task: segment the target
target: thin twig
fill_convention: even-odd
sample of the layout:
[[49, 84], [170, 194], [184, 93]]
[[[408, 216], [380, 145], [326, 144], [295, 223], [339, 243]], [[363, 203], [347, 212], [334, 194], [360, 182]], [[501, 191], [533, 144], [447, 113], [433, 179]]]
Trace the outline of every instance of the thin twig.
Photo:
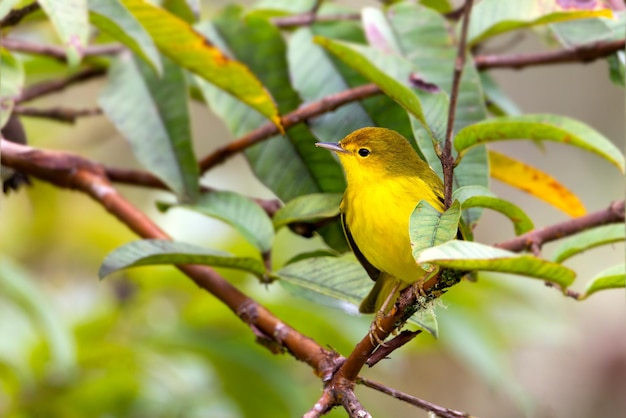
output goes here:
[[342, 393], [341, 398], [342, 404], [347, 413], [350, 418], [372, 418], [372, 416], [363, 406], [358, 399], [353, 391], [351, 390]]
[[[68, 61], [65, 48], [54, 45], [40, 44], [13, 38], [3, 38], [0, 43], [5, 48], [12, 51], [46, 56], [64, 62]], [[101, 45], [92, 45], [87, 47], [82, 50], [82, 56], [116, 55], [125, 49], [121, 44], [103, 44]]]
[[457, 54], [455, 62], [450, 99], [445, 140], [443, 150], [440, 158], [443, 170], [444, 180], [444, 203], [446, 208], [450, 207], [452, 200], [454, 161], [452, 154], [452, 140], [459, 89], [462, 74], [465, 63], [467, 33], [473, 0], [466, 0]]
[[308, 13], [305, 13], [288, 16], [272, 18], [271, 21], [275, 26], [282, 28], [300, 26], [308, 26], [315, 22], [329, 22], [349, 20], [358, 20], [362, 17], [357, 13], [342, 13], [338, 14], [316, 15], [314, 18], [309, 11]]
[[378, 347], [367, 360], [366, 363], [368, 367], [372, 367], [382, 360], [388, 357], [389, 354], [409, 342], [422, 332], [419, 330], [413, 331], [405, 330], [398, 335], [389, 341], [385, 342], [385, 344]]
[[[281, 119], [282, 123], [285, 129], [298, 123], [331, 111], [347, 103], [363, 99], [381, 93], [380, 88], [374, 84], [367, 84], [331, 95], [320, 100], [301, 107], [294, 111], [285, 115]], [[279, 133], [278, 129], [274, 123], [267, 123], [248, 134], [224, 146], [219, 148], [212, 153], [202, 159], [199, 164], [202, 172], [204, 172], [248, 148]]]
[[[103, 166], [104, 171], [109, 181], [123, 184], [147, 187], [165, 190], [169, 190], [168, 186], [160, 179], [154, 175], [146, 171], [113, 167]], [[247, 197], [252, 201], [257, 204], [271, 217], [282, 205], [280, 201], [276, 199], [266, 199]], [[202, 185], [200, 187], [201, 192], [206, 193], [216, 191], [216, 189]]]
[[5, 28], [11, 26], [17, 25], [23, 19], [30, 14], [40, 9], [40, 5], [36, 2], [33, 3], [18, 9], [14, 9], [10, 11], [5, 18], [0, 21], [0, 28]]
[[432, 413], [441, 418], [469, 418], [472, 416], [467, 413], [462, 412], [443, 407], [413, 396], [394, 389], [380, 383], [361, 377], [356, 381], [358, 383], [378, 391], [389, 395], [397, 399], [408, 403], [421, 409]]
[[480, 70], [503, 68], [520, 69], [529, 66], [547, 65], [565, 63], [588, 63], [607, 56], [624, 49], [625, 45], [625, 39], [613, 41], [601, 42], [581, 46], [571, 49], [535, 53], [504, 55], [479, 55], [474, 57], [475, 66]]
[[14, 100], [16, 104], [25, 102], [56, 92], [63, 90], [69, 86], [77, 83], [87, 81], [101, 76], [107, 73], [105, 68], [86, 68], [66, 78], [43, 81], [32, 85], [24, 89], [22, 93]]
[[84, 117], [101, 115], [102, 111], [100, 108], [74, 109], [62, 107], [56, 107], [43, 109], [30, 107], [16, 106], [14, 112], [22, 116], [52, 119], [60, 122], [71, 123], [75, 123], [76, 119], [80, 117]]
[[619, 201], [611, 204], [606, 208], [589, 214], [539, 229], [536, 229], [507, 241], [496, 244], [493, 246], [515, 252], [525, 251], [531, 249], [534, 244], [540, 247], [544, 244], [595, 227], [611, 223], [619, 223], [625, 221], [625, 201]]

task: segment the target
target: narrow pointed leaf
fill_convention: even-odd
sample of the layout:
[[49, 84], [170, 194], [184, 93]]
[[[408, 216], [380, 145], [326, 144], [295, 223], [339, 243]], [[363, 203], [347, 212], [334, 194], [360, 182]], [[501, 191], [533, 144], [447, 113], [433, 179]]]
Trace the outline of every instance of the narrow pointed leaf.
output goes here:
[[348, 65], [360, 73], [369, 80], [379, 86], [384, 92], [424, 125], [427, 128], [426, 120], [425, 120], [420, 102], [416, 94], [411, 89], [392, 78], [379, 69], [374, 65], [359, 52], [359, 46], [341, 42], [334, 41], [327, 38], [316, 36], [315, 41]]
[[25, 77], [23, 66], [21, 61], [4, 49], [0, 49], [0, 71], [1, 75], [0, 80], [0, 128], [6, 124], [10, 117], [15, 103], [15, 98], [21, 94], [24, 85]]
[[139, 21], [151, 36], [162, 54], [166, 56], [181, 66], [200, 76], [223, 90], [229, 93], [256, 110], [269, 119], [282, 130], [279, 113], [271, 96], [260, 82], [245, 65], [228, 57], [198, 33], [185, 21], [164, 10], [145, 1], [137, 0], [120, 0]]
[[452, 240], [438, 246], [424, 250], [418, 258], [418, 263], [427, 263], [465, 271], [488, 271], [515, 274], [549, 281], [559, 285], [565, 290], [574, 280], [576, 274], [571, 270], [559, 264], [548, 261], [529, 255], [521, 255], [475, 242]]
[[551, 257], [554, 262], [560, 263], [569, 258], [585, 251], [600, 246], [626, 240], [626, 232], [624, 224], [621, 224], [614, 224], [606, 225], [587, 230], [574, 235], [563, 241], [556, 249]]
[[409, 233], [413, 256], [416, 260], [425, 249], [444, 243], [455, 238], [457, 234], [459, 221], [461, 214], [460, 203], [456, 200], [447, 211], [441, 213], [427, 202], [423, 200], [419, 202], [411, 215], [409, 223]]
[[577, 196], [558, 181], [546, 173], [532, 166], [510, 157], [489, 149], [490, 176], [507, 184], [523, 191], [542, 200], [572, 217], [583, 216], [586, 212], [585, 208]]
[[271, 248], [274, 235], [274, 231], [271, 220], [263, 209], [249, 199], [237, 193], [226, 191], [213, 191], [201, 195], [195, 203], [190, 205], [172, 205], [164, 203], [159, 203], [159, 208], [163, 210], [167, 210], [173, 207], [181, 207], [195, 211], [211, 217], [219, 219], [227, 223], [237, 230], [244, 238], [258, 249], [262, 253], [267, 253]]
[[191, 136], [186, 84], [184, 74], [180, 67], [163, 57], [164, 70], [162, 78], [158, 78], [148, 65], [128, 55], [122, 55], [110, 66], [108, 82], [100, 94], [99, 103], [108, 117], [129, 142], [137, 159], [150, 171], [160, 178], [184, 201], [192, 201], [197, 197], [199, 176], [198, 168], [191, 144]]
[[122, 43], [151, 65], [154, 70], [160, 75], [162, 74], [162, 65], [158, 51], [151, 37], [132, 14], [121, 4], [120, 0], [89, 0], [90, 20], [92, 24], [102, 31], [107, 33], [112, 37]]
[[584, 123], [562, 116], [538, 114], [496, 118], [474, 124], [459, 131], [454, 140], [455, 147], [461, 156], [474, 146], [485, 143], [496, 141], [517, 139], [546, 140], [572, 145], [594, 153], [604, 158], [616, 166], [623, 174], [625, 162], [623, 154], [612, 142], [595, 130]]
[[597, 292], [603, 290], [615, 288], [622, 288], [626, 287], [626, 264], [621, 264], [619, 265], [613, 266], [604, 270], [592, 278], [587, 284], [582, 297], [584, 299]]
[[571, 10], [559, 5], [559, 2], [536, 0], [483, 0], [472, 9], [472, 17], [468, 31], [468, 40], [470, 45], [502, 33], [527, 27], [577, 19], [585, 19], [602, 16], [611, 18], [611, 11], [606, 9], [594, 10]]
[[165, 265], [172, 264], [176, 265], [191, 264], [207, 265], [215, 267], [231, 268], [248, 272], [261, 278], [265, 273], [265, 268], [261, 260], [244, 257], [235, 257], [227, 253], [209, 249], [186, 243], [163, 240], [152, 239], [135, 241], [120, 247], [108, 254], [100, 267], [98, 274], [100, 279], [104, 278], [114, 272], [131, 267], [151, 265]]
[[82, 58], [84, 49], [87, 47], [89, 31], [87, 0], [40, 0], [39, 3], [51, 21], [62, 42], [66, 49], [68, 62], [72, 66], [77, 66]]
[[[486, 188], [478, 186], [466, 186], [456, 190], [453, 195], [453, 198], [460, 200], [462, 210], [475, 207], [479, 207], [491, 209], [500, 213], [510, 219], [514, 227], [516, 235], [520, 235], [529, 231], [534, 228], [533, 222], [522, 209], [512, 203], [502, 199], [498, 198]], [[472, 227], [471, 223], [469, 226]]]
[[342, 198], [342, 194], [333, 194], [327, 193], [325, 194], [313, 194], [300, 196], [290, 201], [282, 207], [274, 214], [273, 219], [274, 228], [278, 229], [288, 224], [295, 222], [313, 222], [322, 219], [330, 218], [339, 215], [339, 207]]

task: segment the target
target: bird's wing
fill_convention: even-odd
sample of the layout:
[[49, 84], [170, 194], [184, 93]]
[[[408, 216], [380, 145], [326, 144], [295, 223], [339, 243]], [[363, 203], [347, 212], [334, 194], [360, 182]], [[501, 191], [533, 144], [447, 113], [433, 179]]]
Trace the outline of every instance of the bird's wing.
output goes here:
[[376, 281], [378, 278], [381, 272], [375, 267], [370, 263], [360, 250], [356, 244], [348, 227], [345, 217], [345, 213], [341, 212], [341, 222], [344, 232], [346, 238], [351, 249], [360, 263], [364, 268], [372, 280]]

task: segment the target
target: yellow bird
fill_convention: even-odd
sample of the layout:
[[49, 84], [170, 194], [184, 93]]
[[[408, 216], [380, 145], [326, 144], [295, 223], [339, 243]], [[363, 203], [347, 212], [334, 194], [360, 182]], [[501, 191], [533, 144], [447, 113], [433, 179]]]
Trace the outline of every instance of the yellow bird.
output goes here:
[[423, 199], [442, 213], [444, 209], [443, 183], [427, 163], [423, 161], [403, 136], [392, 130], [370, 126], [353, 132], [337, 143], [319, 142], [315, 145], [336, 152], [345, 171], [347, 186], [340, 206], [342, 223], [346, 238], [356, 257], [376, 284], [359, 306], [360, 313], [377, 313], [384, 304], [394, 302], [401, 290], [423, 278], [426, 272], [418, 266], [412, 255], [409, 233], [409, 219], [418, 202]]

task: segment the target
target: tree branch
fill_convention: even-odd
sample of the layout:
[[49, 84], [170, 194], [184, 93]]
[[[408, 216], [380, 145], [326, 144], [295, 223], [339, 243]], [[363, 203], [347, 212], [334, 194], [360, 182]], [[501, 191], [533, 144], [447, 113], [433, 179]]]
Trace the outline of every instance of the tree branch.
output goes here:
[[[381, 91], [375, 84], [367, 84], [361, 86], [340, 92], [326, 97], [318, 101], [313, 102], [285, 115], [281, 119], [282, 123], [285, 129], [303, 121], [333, 110], [347, 103], [363, 99], [380, 93]], [[244, 136], [216, 150], [201, 160], [199, 164], [202, 172], [206, 171], [249, 147], [269, 138], [279, 133], [278, 129], [274, 123], [267, 123]]]
[[499, 55], [479, 55], [474, 57], [474, 61], [478, 70], [484, 70], [498, 68], [505, 68], [520, 69], [528, 66], [547, 65], [563, 63], [588, 63], [600, 58], [603, 58], [625, 48], [625, 40], [621, 40], [606, 42], [600, 42], [571, 49], [525, 54]]
[[611, 203], [607, 208], [576, 218], [572, 219], [546, 227], [534, 230], [514, 238], [494, 245], [496, 247], [515, 252], [525, 251], [530, 249], [534, 246], [540, 248], [543, 244], [572, 235], [585, 230], [610, 223], [619, 223], [625, 221], [625, 201]]
[[444, 146], [440, 159], [442, 165], [444, 180], [444, 202], [445, 208], [449, 208], [452, 202], [452, 192], [454, 181], [453, 177], [454, 165], [454, 159], [452, 155], [452, 139], [460, 82], [465, 62], [467, 33], [473, 0], [466, 0], [465, 5], [460, 37], [454, 69], [448, 114]]
[[62, 107], [56, 107], [44, 109], [19, 106], [15, 106], [14, 112], [22, 116], [52, 119], [60, 122], [69, 123], [75, 123], [76, 119], [80, 117], [93, 116], [101, 115], [103, 111], [99, 108], [83, 109], [74, 109]]
[[467, 413], [462, 412], [442, 407], [432, 403], [394, 389], [377, 382], [361, 377], [356, 381], [358, 383], [378, 391], [389, 395], [397, 399], [401, 400], [419, 408], [434, 414], [438, 417], [445, 418], [470, 418], [471, 416]]
[[[109, 181], [119, 183], [131, 185], [148, 187], [165, 190], [169, 190], [168, 186], [160, 179], [154, 175], [146, 171], [103, 166], [104, 171]], [[280, 201], [276, 199], [264, 199], [249, 197], [249, 199], [257, 204], [271, 217], [282, 206]], [[216, 191], [216, 189], [206, 186], [201, 185], [199, 189], [203, 192], [209, 192]]]
[[[86, 194], [102, 205], [105, 209], [142, 238], [163, 239], [171, 239], [153, 221], [119, 194], [117, 190], [111, 186], [102, 167], [94, 162], [73, 154], [54, 151], [45, 151], [0, 139], [0, 156], [2, 164], [17, 169], [62, 188], [77, 190]], [[236, 288], [210, 267], [198, 265], [181, 265], [176, 267], [203, 289], [214, 295], [227, 306], [244, 322], [262, 332], [265, 336], [283, 347], [297, 359], [310, 365], [318, 375], [328, 379], [342, 359], [337, 353], [323, 348], [312, 339], [298, 332], [280, 320], [259, 304]]]
[[56, 92], [61, 91], [71, 85], [98, 77], [99, 77], [107, 73], [105, 68], [86, 68], [66, 78], [45, 81], [34, 84], [24, 89], [20, 95], [15, 100], [16, 104], [25, 102]]
[[[12, 51], [46, 56], [63, 62], [67, 62], [66, 50], [62, 47], [54, 45], [48, 45], [35, 43], [19, 39], [11, 38], [3, 38], [0, 43], [3, 47]], [[86, 56], [114, 55], [119, 53], [124, 50], [124, 46], [117, 44], [104, 44], [100, 45], [92, 45], [84, 48], [81, 55]]]

